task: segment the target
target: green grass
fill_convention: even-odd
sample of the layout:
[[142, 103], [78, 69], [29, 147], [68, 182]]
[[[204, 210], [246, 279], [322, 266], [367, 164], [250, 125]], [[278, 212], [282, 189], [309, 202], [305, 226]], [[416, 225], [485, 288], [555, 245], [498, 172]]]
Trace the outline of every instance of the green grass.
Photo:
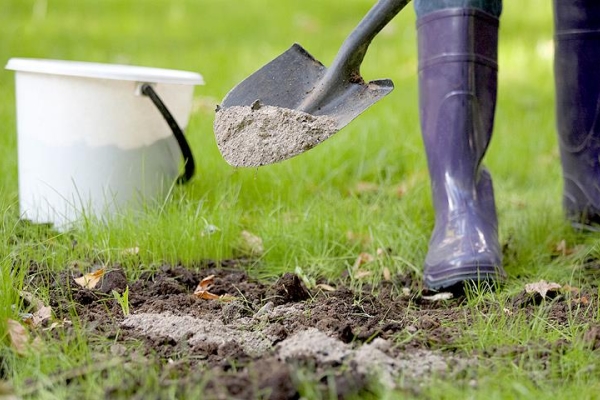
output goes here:
[[[187, 132], [197, 163], [197, 176], [188, 186], [178, 187], [164, 207], [149, 207], [143, 215], [118, 215], [106, 225], [91, 220], [80, 229], [62, 234], [18, 222], [16, 131], [13, 71], [0, 71], [0, 267], [0, 323], [17, 316], [11, 305], [16, 303], [24, 272], [32, 260], [55, 271], [74, 263], [118, 263], [125, 266], [132, 277], [164, 263], [194, 264], [201, 260], [229, 258], [237, 255], [242, 229], [262, 237], [266, 251], [252, 271], [258, 276], [272, 277], [300, 266], [306, 275], [335, 278], [350, 267], [360, 252], [388, 248], [394, 250], [385, 265], [394, 273], [421, 269], [433, 220], [425, 158], [418, 123], [414, 13], [409, 7], [375, 40], [361, 70], [366, 79], [390, 77], [395, 83], [396, 90], [334, 137], [308, 153], [279, 164], [256, 169], [233, 169], [221, 159], [211, 130], [214, 108], [232, 86], [298, 41], [326, 65], [330, 63], [344, 37], [373, 2], [364, 0], [340, 2], [319, 0], [269, 2], [250, 0], [242, 2], [144, 0], [4, 0], [0, 17], [0, 64], [12, 57], [38, 57], [142, 65], [202, 72], [207, 84], [195, 90], [195, 107]], [[554, 125], [551, 9], [548, 1], [534, 0], [523, 2], [506, 2], [501, 31], [499, 94], [494, 138], [485, 161], [494, 177], [502, 243], [509, 247], [504, 266], [511, 277], [503, 293], [483, 297], [501, 308], [510, 295], [522, 290], [523, 284], [541, 278], [577, 286], [582, 279], [580, 265], [585, 258], [600, 256], [600, 235], [577, 236], [562, 219], [560, 172]], [[435, 398], [531, 398], [547, 396], [593, 398], [599, 388], [589, 365], [599, 362], [597, 355], [576, 347], [550, 365], [550, 380], [536, 381], [535, 368], [525, 359], [492, 358], [492, 365], [478, 366], [478, 386], [459, 386], [442, 379], [423, 389], [423, 394]], [[542, 311], [531, 320], [522, 315], [478, 315], [475, 300], [471, 329], [478, 339], [461, 344], [467, 351], [480, 351], [492, 346], [578, 338], [584, 327], [553, 328]], [[75, 342], [50, 344], [43, 354], [20, 357], [3, 350], [3, 364], [10, 367], [8, 379], [20, 390], [26, 379], [34, 375], [42, 381], [53, 371], [88, 363], [93, 357], [83, 336]], [[553, 249], [563, 238], [569, 246], [584, 244], [578, 256], [553, 258]], [[91, 374], [82, 388], [91, 399], [102, 384], [98, 374]], [[38, 392], [44, 398], [66, 398], [68, 387]], [[151, 392], [158, 373], [150, 370], [142, 386]], [[378, 185], [375, 191], [356, 191], [357, 185], [366, 181]], [[141, 249], [135, 258], [123, 251], [134, 247]], [[106, 379], [119, 379], [120, 368]], [[396, 192], [401, 185], [405, 190], [401, 197]]]

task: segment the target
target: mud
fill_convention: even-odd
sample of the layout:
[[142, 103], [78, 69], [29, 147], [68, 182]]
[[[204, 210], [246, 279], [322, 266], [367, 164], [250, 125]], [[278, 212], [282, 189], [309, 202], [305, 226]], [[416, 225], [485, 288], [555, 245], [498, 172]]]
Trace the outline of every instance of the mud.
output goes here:
[[263, 105], [257, 101], [251, 106], [237, 106], [221, 109], [217, 111], [214, 123], [214, 130], [218, 146], [224, 159], [233, 166], [240, 167], [255, 167], [275, 163], [293, 157], [314, 147], [337, 132], [337, 122], [332, 118], [325, 116], [314, 116], [304, 112], [272, 106]]
[[[154, 272], [143, 273], [138, 279], [128, 281], [123, 270], [113, 265], [96, 290], [81, 289], [73, 280], [84, 271], [71, 270], [55, 274], [33, 265], [25, 281], [25, 287], [49, 287], [51, 304], [58, 320], [77, 314], [94, 350], [138, 370], [151, 364], [161, 370], [161, 387], [171, 387], [182, 399], [201, 386], [203, 398], [272, 399], [297, 399], [301, 397], [300, 379], [312, 379], [312, 385], [326, 397], [334, 390], [338, 398], [368, 395], [376, 388], [399, 389], [415, 394], [434, 377], [472, 380], [472, 371], [488, 358], [508, 353], [517, 359], [525, 351], [531, 352], [531, 347], [489, 349], [482, 354], [464, 353], [455, 342], [471, 335], [468, 328], [472, 316], [464, 307], [464, 296], [442, 301], [431, 301], [421, 295], [416, 278], [408, 276], [396, 276], [376, 289], [366, 286], [353, 290], [336, 281], [336, 291], [307, 288], [296, 275], [286, 274], [274, 282], [266, 283], [253, 279], [239, 266], [231, 261], [224, 266], [211, 263], [193, 268], [165, 266]], [[544, 304], [555, 323], [570, 324], [569, 308], [583, 296], [573, 297], [563, 296]], [[480, 304], [477, 313], [526, 311], [534, 315], [540, 304], [528, 300], [524, 291], [514, 297], [512, 309], [497, 310], [495, 304]], [[142, 382], [126, 380], [122, 384], [106, 388], [105, 398], [144, 398], [144, 393], [139, 393]], [[210, 275], [215, 275], [207, 289], [222, 299], [208, 300], [193, 295], [199, 282]], [[562, 343], [539, 344], [539, 362], [551, 362], [552, 349], [566, 345]], [[592, 325], [583, 339], [593, 349], [600, 347], [600, 329]], [[130, 315], [125, 315], [113, 292], [122, 293], [128, 288]], [[586, 295], [587, 301], [597, 302], [597, 292]], [[61, 333], [56, 339], [63, 340], [68, 333]], [[584, 312], [578, 318], [591, 318]]]

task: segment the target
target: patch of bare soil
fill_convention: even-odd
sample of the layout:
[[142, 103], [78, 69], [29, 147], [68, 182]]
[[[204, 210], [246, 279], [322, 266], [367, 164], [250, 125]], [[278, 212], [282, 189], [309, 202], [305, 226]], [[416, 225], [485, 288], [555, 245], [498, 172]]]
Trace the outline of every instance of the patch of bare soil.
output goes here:
[[[397, 277], [379, 287], [376, 295], [368, 286], [357, 292], [343, 286], [307, 289], [297, 275], [287, 274], [269, 285], [252, 279], [240, 268], [217, 268], [214, 264], [198, 270], [166, 266], [153, 273], [145, 273], [137, 280], [129, 282], [118, 266], [108, 270], [94, 289], [83, 289], [73, 281], [80, 273], [70, 271], [55, 275], [41, 272], [33, 266], [25, 285], [50, 287], [52, 307], [57, 315], [67, 317], [75, 311], [90, 336], [111, 340], [110, 353], [124, 362], [135, 363], [140, 359], [158, 366], [163, 372], [161, 385], [175, 385], [182, 394], [190, 387], [202, 386], [202, 398], [275, 399], [300, 399], [299, 377], [312, 376], [318, 389], [330, 394], [333, 385], [338, 398], [366, 394], [377, 385], [394, 389], [401, 380], [404, 390], [416, 391], [433, 376], [466, 376], [470, 367], [493, 354], [511, 351], [518, 355], [519, 349], [490, 349], [487, 354], [465, 355], [454, 342], [469, 336], [468, 326], [455, 321], [468, 321], [471, 315], [463, 306], [464, 297], [438, 301], [422, 297], [411, 277]], [[106, 398], [136, 398], [136, 382], [124, 381], [122, 385], [106, 388]], [[550, 313], [555, 320], [567, 323], [569, 299], [553, 298]], [[535, 308], [538, 301], [521, 294], [515, 298], [513, 309]], [[123, 293], [128, 288], [130, 314], [126, 316], [114, 293]], [[595, 349], [600, 341], [597, 327], [592, 329], [586, 338]], [[107, 353], [106, 340], [98, 340], [99, 352]], [[511, 313], [509, 309], [495, 310], [490, 311]], [[203, 281], [201, 296], [198, 286]]]

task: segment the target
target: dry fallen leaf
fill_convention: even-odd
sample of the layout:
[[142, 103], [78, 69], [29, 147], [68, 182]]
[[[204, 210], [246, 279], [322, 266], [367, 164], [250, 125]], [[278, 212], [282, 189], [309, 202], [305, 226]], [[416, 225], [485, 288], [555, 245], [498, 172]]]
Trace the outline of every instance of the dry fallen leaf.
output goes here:
[[20, 296], [24, 299], [31, 305], [33, 313], [24, 314], [23, 321], [24, 322], [34, 327], [38, 326], [44, 322], [52, 317], [52, 311], [51, 307], [45, 306], [43, 302], [30, 293], [25, 291], [21, 291]]
[[47, 306], [44, 306], [39, 309], [33, 313], [32, 319], [31, 321], [31, 325], [35, 327], [38, 326], [44, 322], [52, 317], [52, 311], [51, 307]]
[[218, 295], [216, 295], [204, 290], [200, 290], [202, 291], [198, 291], [194, 292], [194, 295], [199, 298], [207, 300], [213, 300], [218, 299], [221, 297]]
[[388, 267], [384, 267], [383, 270], [383, 276], [385, 281], [391, 281], [391, 273]]
[[224, 301], [231, 301], [235, 299], [233, 296], [225, 295], [217, 295], [209, 292], [210, 287], [214, 282], [214, 275], [210, 275], [203, 279], [201, 281], [198, 285], [193, 294], [196, 297], [207, 300], [216, 300], [218, 299]]
[[242, 249], [247, 252], [251, 255], [256, 256], [261, 256], [264, 252], [264, 247], [262, 238], [248, 231], [243, 230], [240, 234], [242, 241]]
[[122, 252], [123, 255], [135, 255], [139, 254], [140, 249], [136, 246], [137, 247], [133, 247], [125, 249]]
[[363, 253], [360, 253], [355, 261], [353, 266], [354, 270], [356, 270], [362, 265], [375, 260], [375, 258], [370, 254], [365, 252], [361, 252]]
[[354, 276], [357, 279], [362, 279], [368, 277], [372, 275], [372, 271], [361, 270], [357, 270]]
[[587, 305], [589, 304], [589, 300], [587, 296], [583, 296], [581, 297], [573, 300], [575, 304]]
[[561, 285], [553, 282], [548, 283], [544, 280], [540, 280], [539, 282], [531, 283], [525, 285], [525, 289], [526, 293], [530, 294], [532, 293], [536, 293], [540, 294], [544, 299], [549, 292], [556, 292], [561, 289]]
[[11, 345], [16, 352], [21, 355], [25, 354], [29, 346], [29, 334], [23, 325], [16, 321], [8, 318], [7, 323], [7, 330]]
[[423, 296], [422, 298], [425, 300], [435, 302], [435, 301], [439, 301], [448, 300], [453, 298], [453, 293], [449, 292], [442, 292], [431, 296]]
[[72, 324], [73, 323], [69, 320], [65, 318], [60, 322], [52, 322], [49, 327], [42, 329], [45, 331], [51, 331], [58, 328], [62, 328], [66, 326], [71, 326]]
[[196, 289], [196, 291], [205, 290], [206, 290], [214, 283], [214, 279], [215, 275], [209, 275], [201, 280]]
[[28, 302], [34, 309], [38, 309], [44, 305], [42, 301], [38, 299], [35, 295], [26, 291], [20, 291], [19, 294], [20, 297]]
[[78, 278], [74, 279], [77, 284], [84, 288], [89, 289], [94, 289], [98, 283], [102, 278], [105, 272], [105, 268], [100, 268], [100, 269], [82, 276]]
[[331, 286], [327, 284], [317, 284], [316, 287], [321, 289], [325, 291], [329, 291], [332, 292], [336, 290], [336, 288]]

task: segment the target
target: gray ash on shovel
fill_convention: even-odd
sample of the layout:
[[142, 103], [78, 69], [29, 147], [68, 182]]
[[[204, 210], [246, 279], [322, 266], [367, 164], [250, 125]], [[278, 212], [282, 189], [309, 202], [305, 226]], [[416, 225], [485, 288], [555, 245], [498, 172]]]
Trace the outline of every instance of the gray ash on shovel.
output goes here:
[[300, 111], [273, 106], [264, 105], [256, 101], [250, 106], [234, 106], [217, 110], [214, 125], [214, 130], [218, 146], [224, 159], [232, 166], [241, 167], [255, 167], [279, 162], [304, 152], [314, 147], [336, 133], [338, 129], [336, 120], [327, 116], [316, 116]]

